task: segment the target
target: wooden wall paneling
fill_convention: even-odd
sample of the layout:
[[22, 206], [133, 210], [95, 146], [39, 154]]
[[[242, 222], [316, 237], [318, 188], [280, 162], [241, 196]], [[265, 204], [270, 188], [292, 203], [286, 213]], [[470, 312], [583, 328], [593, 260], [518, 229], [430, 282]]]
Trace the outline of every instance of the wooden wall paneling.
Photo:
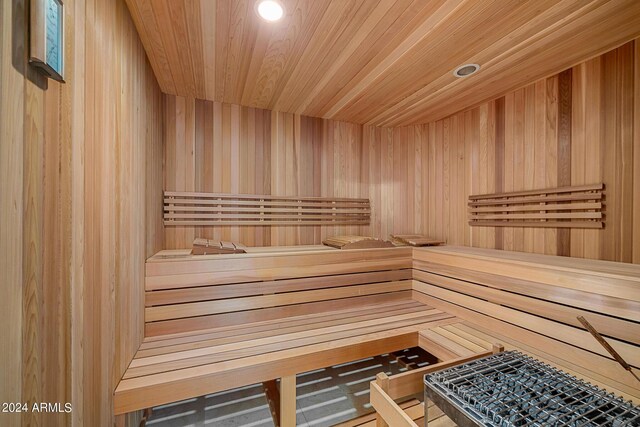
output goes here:
[[[547, 118], [546, 103], [542, 101], [546, 99], [546, 81], [542, 80], [534, 83], [535, 100], [534, 115], [533, 119], [534, 123], [534, 135], [533, 176], [534, 174], [533, 184], [534, 188], [544, 188], [546, 184], [546, 122]], [[545, 253], [546, 238], [545, 231], [541, 229], [535, 229], [533, 232], [533, 252], [538, 253]]]
[[68, 166], [72, 175], [71, 196], [71, 213], [70, 218], [74, 226], [71, 227], [71, 255], [70, 259], [71, 269], [69, 281], [70, 290], [71, 320], [70, 343], [70, 362], [72, 372], [70, 382], [70, 400], [75, 403], [71, 417], [71, 426], [83, 425], [85, 408], [83, 404], [84, 384], [84, 299], [84, 270], [85, 220], [84, 212], [85, 170], [84, 164], [85, 106], [85, 34], [86, 20], [81, 18], [86, 16], [85, 2], [72, 0], [65, 8], [66, 12], [65, 19], [67, 31], [76, 37], [66, 37], [68, 49], [71, 61], [67, 61], [66, 73], [70, 82], [71, 104], [69, 119], [71, 130], [69, 141], [71, 145], [71, 162]]
[[444, 120], [436, 122], [435, 127], [434, 149], [435, 177], [434, 181], [429, 181], [435, 184], [434, 206], [435, 210], [433, 217], [434, 225], [435, 239], [442, 239], [449, 234], [443, 228], [443, 216], [444, 206], [446, 203], [445, 197], [443, 164], [444, 134], [443, 132]]
[[[44, 348], [43, 342], [47, 334], [40, 325], [41, 317], [45, 315], [41, 310], [44, 300], [43, 290], [44, 256], [43, 243], [44, 201], [45, 125], [45, 94], [41, 87], [47, 84], [45, 78], [30, 66], [25, 69], [24, 92], [25, 99], [24, 122], [24, 168], [23, 172], [24, 194], [24, 208], [23, 233], [24, 237], [23, 256], [23, 355], [22, 400], [29, 402], [38, 402], [43, 400], [43, 375], [34, 373], [41, 373], [45, 369]], [[23, 423], [37, 425], [43, 422], [42, 413], [23, 413]]]
[[[585, 165], [584, 158], [587, 148], [585, 135], [586, 115], [586, 105], [585, 101], [586, 91], [586, 64], [582, 63], [572, 69], [572, 85], [571, 94], [572, 98], [571, 125], [571, 135], [575, 140], [572, 145], [573, 151], [571, 154], [571, 182], [577, 185], [585, 184]], [[570, 252], [584, 258], [585, 254], [584, 248], [585, 230], [577, 229], [570, 231]]]
[[[514, 121], [515, 123], [515, 114], [516, 92], [511, 92], [505, 96], [505, 102], [504, 127], [505, 131], [504, 144], [503, 182], [502, 184], [505, 192], [515, 191], [514, 186], [514, 156], [515, 138], [516, 140]], [[506, 228], [503, 232], [503, 240], [502, 245], [504, 250], [514, 250], [514, 236], [517, 231], [513, 228]]]
[[[557, 75], [546, 80], [545, 107], [545, 117], [546, 119], [545, 126], [545, 186], [551, 188], [557, 186], [558, 157], [557, 156]], [[557, 230], [553, 229], [545, 229], [545, 253], [550, 254], [557, 254]]]
[[633, 171], [634, 175], [633, 180], [633, 249], [632, 263], [640, 263], [640, 199], [637, 195], [640, 191], [640, 43], [637, 38], [634, 43], [634, 107], [633, 128], [634, 132], [633, 137]]
[[617, 51], [607, 52], [602, 57], [601, 71], [602, 75], [601, 85], [602, 101], [599, 119], [603, 128], [601, 143], [602, 150], [600, 160], [604, 183], [609, 183], [606, 195], [607, 199], [606, 210], [607, 219], [614, 219], [603, 232], [603, 243], [600, 249], [599, 257], [606, 259], [614, 259], [619, 252], [615, 239], [620, 230], [620, 225], [614, 221], [619, 218], [620, 198], [620, 190], [617, 186], [618, 182], [618, 172], [616, 168], [622, 166], [616, 162], [620, 152], [619, 142], [620, 138], [620, 129], [616, 128], [620, 105], [617, 101], [618, 94]]
[[[523, 151], [522, 155], [523, 161], [522, 167], [523, 179], [523, 184], [522, 188], [525, 190], [533, 190], [536, 188], [534, 183], [535, 177], [535, 170], [534, 172], [535, 163], [527, 160], [535, 158], [535, 99], [535, 85], [528, 85], [524, 90], [524, 107], [523, 112], [524, 116], [523, 131]], [[534, 236], [536, 232], [535, 228], [525, 227], [523, 231], [523, 250], [527, 252], [534, 252]]]
[[599, 257], [605, 259], [631, 261], [631, 236], [628, 231], [632, 226], [632, 171], [632, 162], [626, 160], [633, 158], [632, 136], [633, 128], [633, 101], [630, 89], [633, 85], [633, 47], [631, 43], [602, 56], [601, 72], [602, 76], [602, 107], [599, 118], [602, 128], [602, 134], [600, 156], [603, 180], [608, 184], [606, 191], [607, 202], [606, 211], [608, 223], [602, 235], [603, 239]]
[[[534, 82], [503, 97], [466, 111], [425, 125], [393, 129], [394, 140], [405, 138], [409, 147], [416, 144], [411, 140], [421, 126], [426, 129], [426, 162], [411, 161], [415, 170], [410, 176], [427, 187], [428, 200], [413, 209], [425, 224], [420, 225], [426, 233], [455, 244], [631, 262], [633, 253], [630, 231], [634, 222], [633, 205], [637, 193], [633, 186], [634, 129], [633, 125], [634, 103], [631, 89], [636, 87], [633, 71], [635, 41], [604, 55], [590, 60], [560, 74]], [[556, 187], [559, 182], [575, 186], [605, 182], [606, 224], [603, 230], [572, 230], [566, 232], [550, 228], [505, 228], [471, 229], [458, 215], [458, 198], [476, 188], [491, 192], [499, 192]], [[410, 218], [397, 217], [392, 214], [398, 224]], [[620, 231], [627, 230], [623, 239]]]
[[[479, 132], [476, 146], [474, 148], [472, 142], [472, 166], [471, 170], [467, 171], [468, 175], [467, 179], [470, 180], [471, 194], [488, 194], [487, 185], [487, 180], [488, 170], [487, 166], [488, 158], [488, 136], [487, 131], [489, 103], [478, 108], [479, 120]], [[466, 245], [476, 245], [480, 247], [486, 247], [487, 233], [489, 231], [484, 228], [480, 230], [470, 230], [469, 242]], [[476, 176], [473, 175], [472, 170], [477, 170]]]
[[619, 70], [618, 84], [619, 102], [619, 116], [617, 126], [620, 130], [621, 150], [619, 157], [620, 163], [617, 169], [619, 173], [618, 178], [621, 195], [620, 216], [620, 234], [617, 239], [620, 243], [620, 255], [614, 259], [632, 263], [632, 251], [633, 243], [632, 239], [633, 219], [633, 204], [634, 192], [633, 171], [634, 165], [632, 160], [634, 147], [633, 136], [634, 93], [632, 89], [634, 85], [634, 42], [630, 42], [617, 49], [618, 57], [617, 66]]
[[407, 170], [406, 185], [404, 191], [406, 195], [406, 199], [405, 207], [407, 220], [406, 229], [411, 230], [416, 230], [414, 206], [416, 205], [415, 198], [415, 185], [416, 159], [420, 158], [416, 151], [416, 143], [415, 132], [418, 127], [414, 127], [412, 128], [407, 128], [407, 151], [406, 155], [407, 159]]
[[[582, 74], [584, 88], [584, 96], [581, 100], [576, 97], [576, 101], [584, 102], [573, 106], [573, 112], [584, 112], [584, 118], [583, 122], [584, 130], [582, 136], [572, 136], [572, 144], [581, 144], [585, 147], [582, 151], [576, 147], [572, 152], [572, 156], [578, 156], [575, 165], [582, 174], [582, 182], [591, 182], [596, 179], [603, 180], [601, 161], [601, 153], [604, 148], [604, 128], [599, 118], [602, 105], [601, 80], [601, 57], [593, 59], [582, 65], [584, 70]], [[599, 259], [601, 243], [604, 233], [597, 233], [593, 230], [584, 230], [582, 248], [575, 254], [589, 258]], [[574, 165], [572, 163], [572, 175]], [[579, 123], [576, 119], [575, 123]]]
[[[495, 118], [496, 122], [495, 129], [495, 192], [504, 192], [504, 182], [503, 184], [505, 156], [504, 155], [505, 133], [505, 97], [500, 97], [495, 102]], [[503, 249], [503, 243], [504, 231], [501, 227], [497, 227], [494, 232], [495, 238], [495, 249]]]
[[421, 233], [423, 221], [420, 208], [428, 202], [424, 198], [424, 192], [425, 186], [422, 179], [423, 175], [423, 161], [427, 158], [423, 150], [424, 130], [424, 126], [416, 126], [413, 130], [414, 147], [413, 148], [413, 174], [410, 178], [409, 183], [410, 183], [409, 190], [412, 194], [413, 200], [413, 204], [407, 207], [412, 210], [413, 220], [412, 229], [417, 232]]
[[[255, 150], [255, 161], [250, 162], [256, 184], [265, 183], [267, 194], [283, 194], [289, 191], [327, 196], [371, 197], [373, 208], [370, 227], [323, 227], [319, 229], [247, 229], [240, 232], [243, 238], [261, 244], [319, 243], [324, 236], [348, 232], [386, 238], [392, 231], [423, 232], [455, 244], [511, 249], [522, 251], [631, 261], [633, 244], [631, 238], [622, 239], [621, 227], [628, 230], [633, 221], [633, 169], [628, 159], [633, 158], [633, 99], [627, 89], [633, 85], [634, 44], [629, 44], [608, 54], [588, 61], [558, 75], [543, 79], [473, 109], [424, 125], [399, 128], [381, 128], [255, 109], [255, 137], [251, 138], [251, 109], [198, 100], [213, 111], [213, 139], [205, 135], [203, 147], [195, 150], [213, 154], [213, 186], [230, 186], [231, 180], [238, 179], [240, 188], [245, 188], [244, 179], [251, 180], [244, 163], [250, 156], [243, 154]], [[611, 202], [608, 206], [607, 219], [613, 222], [603, 230], [572, 230], [567, 233], [553, 229], [471, 229], [467, 223], [463, 199], [475, 187], [491, 192], [556, 187], [560, 181], [576, 185], [604, 182]], [[240, 136], [238, 177], [234, 178], [226, 167], [231, 155], [231, 131], [236, 125]], [[166, 119], [168, 146], [175, 146], [178, 135], [171, 125], [184, 114], [178, 110]], [[174, 181], [179, 168], [171, 158], [166, 158], [166, 182]], [[186, 247], [191, 243], [183, 236], [179, 239], [168, 237], [167, 247]], [[232, 126], [228, 115], [235, 108], [239, 109], [239, 120]], [[221, 236], [229, 231], [202, 230], [195, 233], [217, 233]], [[208, 167], [207, 160], [195, 169]]]
[[[464, 222], [464, 218], [466, 214], [465, 207], [465, 199], [468, 195], [473, 194], [473, 187], [478, 185], [472, 181], [475, 170], [476, 176], [480, 174], [479, 155], [481, 126], [480, 119], [480, 112], [479, 108], [475, 108], [465, 113], [464, 151], [458, 150], [458, 169], [460, 172], [460, 179], [464, 179], [464, 187], [465, 191], [458, 194], [456, 213], [456, 223]], [[467, 246], [471, 245], [472, 237], [472, 232], [469, 225], [463, 226], [459, 235], [460, 243]]]
[[[114, 423], [111, 397], [116, 383], [142, 339], [142, 287], [145, 256], [162, 248], [161, 209], [154, 211], [152, 206], [161, 207], [162, 147], [160, 91], [124, 2], [84, 2], [69, 0], [65, 2], [65, 85], [46, 79], [27, 64], [26, 37], [28, 10], [24, 1], [2, 2], [0, 51], [0, 113], [2, 148], [0, 165], [3, 187], [0, 197], [2, 209], [2, 269], [8, 282], [2, 285], [3, 311], [12, 332], [4, 335], [3, 345], [13, 350], [2, 359], [3, 402], [72, 402], [73, 413], [46, 414], [35, 412], [12, 416], [0, 415], [1, 425], [108, 425]], [[117, 420], [137, 425], [137, 414]], [[99, 57], [113, 65], [108, 68], [98, 67]]]
[[[572, 120], [571, 116], [572, 104], [572, 69], [564, 71], [558, 75], [558, 133], [557, 140], [558, 144], [557, 151], [558, 161], [557, 159], [558, 170], [557, 185], [561, 187], [571, 185], [571, 132]], [[558, 255], [569, 256], [571, 247], [570, 242], [571, 234], [569, 230], [563, 229], [557, 230], [557, 239]]]
[[[71, 216], [72, 186], [71, 145], [64, 142], [71, 140], [71, 126], [72, 118], [66, 112], [71, 111], [72, 88], [51, 81], [45, 96], [45, 124], [46, 134], [44, 150], [44, 188], [43, 211], [49, 213], [44, 215], [42, 232], [43, 256], [42, 300], [47, 302], [41, 306], [43, 323], [47, 325], [43, 334], [43, 345], [42, 398], [46, 401], [57, 401], [63, 396], [71, 401], [70, 380], [72, 376], [72, 367], [70, 358], [71, 324], [69, 305], [71, 301], [71, 288], [68, 284], [71, 277], [71, 260], [72, 245], [71, 236], [73, 223], [68, 220]], [[42, 415], [46, 424], [56, 425], [68, 425], [71, 421], [71, 414], [58, 414], [53, 416]], [[67, 25], [71, 26], [68, 32], [73, 30], [73, 20], [67, 20]], [[72, 76], [73, 66], [66, 74]], [[73, 2], [68, 6], [73, 9]], [[57, 254], [56, 258], [50, 255]]]
[[[143, 280], [145, 257], [162, 245], [161, 237], [145, 231], [147, 219], [157, 221], [159, 212], [153, 210], [161, 202], [160, 193], [146, 193], [146, 187], [157, 188], [161, 161], [162, 138], [160, 124], [162, 102], [158, 85], [151, 71], [125, 4], [121, 1], [110, 5], [100, 2], [86, 4], [86, 49], [94, 49], [113, 59], [114, 68], [104, 69], [93, 56], [87, 55], [85, 75], [92, 77], [86, 79], [85, 171], [85, 238], [84, 305], [84, 335], [94, 337], [84, 343], [84, 424], [100, 425], [113, 422], [112, 392], [141, 342], [143, 333], [141, 308], [143, 293], [137, 285]], [[117, 423], [135, 423], [138, 415], [134, 414]], [[183, 133], [193, 132], [186, 122]], [[149, 227], [157, 231], [157, 222]], [[145, 199], [150, 203], [148, 214]]]
[[[22, 400], [23, 320], [22, 310], [23, 304], [23, 246], [24, 190], [23, 185], [24, 151], [23, 135], [24, 117], [24, 80], [26, 35], [24, 31], [25, 25], [25, 1], [11, 2], [0, 2], [0, 141], [0, 177], [2, 184], [0, 195], [0, 210], [3, 214], [0, 218], [0, 268], [3, 272], [2, 286], [0, 286], [0, 311], [4, 325], [10, 325], [3, 334], [2, 343], [4, 350], [0, 359], [3, 367], [0, 371], [0, 381], [3, 385], [0, 389], [0, 399], [4, 402], [18, 402]], [[3, 424], [12, 427], [21, 425], [21, 414], [0, 414]]]
[[[258, 191], [274, 195], [368, 197], [370, 184], [369, 149], [379, 150], [377, 139], [365, 147], [363, 127], [358, 125], [221, 103], [169, 96], [165, 96], [166, 133], [165, 156], [165, 189], [182, 191], [186, 188], [209, 192], [230, 192], [234, 189], [240, 192]], [[265, 227], [229, 227], [170, 227], [166, 229], [166, 247], [171, 248], [190, 247], [193, 236], [227, 240], [240, 240], [251, 245], [266, 245], [317, 244], [328, 235], [369, 233], [369, 226], [301, 227], [287, 226]], [[392, 191], [404, 193], [408, 176], [407, 167], [401, 172], [406, 176], [392, 189], [387, 190], [392, 198]]]
[[[526, 88], [522, 88], [514, 93], [515, 97], [514, 102], [515, 105], [513, 129], [513, 188], [524, 189], [524, 122], [527, 120], [525, 108], [525, 104]], [[518, 227], [513, 229], [513, 248], [518, 251], [524, 251], [524, 227]]]
[[407, 136], [408, 129], [406, 127], [394, 130], [392, 146], [393, 154], [392, 173], [393, 191], [392, 195], [393, 211], [393, 231], [399, 233], [404, 233], [408, 228], [406, 212], [407, 208], [407, 191], [409, 187], [407, 180], [408, 159], [407, 154], [408, 145]]
[[436, 158], [435, 153], [436, 127], [435, 123], [428, 123], [428, 147], [427, 151], [428, 167], [426, 171], [427, 175], [422, 179], [429, 188], [429, 204], [430, 208], [426, 210], [424, 217], [428, 224], [425, 228], [428, 232], [428, 236], [435, 237], [436, 232], [435, 223], [436, 191], [434, 185], [436, 178]]
[[368, 162], [367, 166], [368, 172], [368, 178], [370, 183], [369, 194], [370, 203], [372, 207], [370, 221], [370, 228], [373, 233], [379, 233], [381, 226], [380, 210], [381, 202], [381, 189], [379, 184], [380, 180], [380, 157], [381, 153], [379, 140], [380, 128], [372, 127], [365, 127], [363, 130], [363, 145], [366, 145], [368, 153]]

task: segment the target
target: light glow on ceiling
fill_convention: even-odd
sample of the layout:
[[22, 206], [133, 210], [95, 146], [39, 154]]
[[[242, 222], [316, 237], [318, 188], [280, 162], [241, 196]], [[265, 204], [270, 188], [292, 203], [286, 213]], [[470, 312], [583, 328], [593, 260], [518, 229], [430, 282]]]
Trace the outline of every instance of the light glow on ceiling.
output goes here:
[[270, 22], [274, 22], [279, 20], [283, 17], [284, 13], [284, 9], [282, 5], [279, 1], [273, 0], [259, 0], [256, 6], [256, 9], [259, 16], [266, 20]]

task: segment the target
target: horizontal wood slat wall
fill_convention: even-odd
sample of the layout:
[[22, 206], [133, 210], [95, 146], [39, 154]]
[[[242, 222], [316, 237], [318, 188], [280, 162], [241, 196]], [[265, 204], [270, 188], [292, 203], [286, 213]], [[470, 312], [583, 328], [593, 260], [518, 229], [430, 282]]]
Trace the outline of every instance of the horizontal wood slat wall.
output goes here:
[[563, 187], [505, 193], [498, 193], [469, 196], [469, 222], [470, 226], [527, 227], [582, 228], [602, 228], [604, 223], [602, 212], [603, 184], [594, 184], [585, 186]]
[[166, 228], [165, 233], [167, 249], [190, 247], [195, 237], [240, 242], [248, 246], [319, 244], [330, 235], [368, 235], [387, 239], [390, 233], [405, 234], [413, 232], [413, 224], [406, 219], [414, 210], [405, 190], [414, 184], [414, 170], [408, 167], [408, 158], [413, 149], [391, 130], [234, 105], [165, 95], [165, 191], [204, 192], [310, 197], [361, 198], [371, 200], [370, 225], [340, 226], [273, 227], [247, 226]]
[[640, 365], [640, 266], [635, 265], [481, 249], [450, 247], [414, 249], [413, 291], [417, 300], [450, 313], [479, 326], [527, 343], [541, 352], [604, 384], [615, 392], [640, 402], [640, 387], [636, 379], [621, 367], [578, 321], [576, 316], [584, 316], [638, 373]]
[[[450, 244], [640, 263], [640, 214], [632, 207], [640, 203], [639, 182], [634, 176], [640, 168], [640, 109], [634, 108], [640, 84], [640, 58], [637, 40], [572, 68], [567, 72], [538, 81], [478, 107], [429, 124], [393, 129], [394, 138], [402, 139], [411, 154], [408, 164], [416, 185], [409, 186], [404, 196], [411, 207], [403, 219], [413, 231], [446, 241]], [[516, 227], [470, 227], [467, 216], [467, 200], [470, 195], [532, 190], [539, 188], [586, 185], [603, 182], [606, 189], [606, 207], [602, 210], [607, 220], [604, 229], [571, 229]], [[567, 108], [570, 116], [567, 124]]]
[[219, 227], [224, 226], [304, 226], [365, 225], [369, 224], [370, 214], [369, 199], [278, 196], [244, 194], [177, 192], [165, 192], [164, 197], [164, 227], [199, 226]]

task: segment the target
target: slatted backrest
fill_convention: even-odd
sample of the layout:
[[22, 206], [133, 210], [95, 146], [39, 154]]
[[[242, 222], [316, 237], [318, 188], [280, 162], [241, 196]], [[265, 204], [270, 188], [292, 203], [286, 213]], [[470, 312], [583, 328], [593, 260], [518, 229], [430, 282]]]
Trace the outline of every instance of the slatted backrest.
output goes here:
[[604, 183], [591, 185], [566, 187], [537, 190], [490, 194], [469, 196], [469, 225], [474, 226], [539, 227], [570, 228], [603, 228], [603, 216], [602, 212]]
[[314, 225], [365, 225], [369, 223], [370, 215], [370, 204], [368, 199], [350, 198], [293, 197], [264, 195], [181, 192], [172, 192], [166, 191], [164, 195], [164, 226], [225, 226]]
[[146, 276], [145, 319], [147, 336], [201, 331], [205, 329], [275, 319], [286, 316], [295, 316], [401, 299], [411, 299], [411, 248], [390, 248], [358, 250], [321, 249], [309, 251], [291, 250], [284, 252], [202, 256], [185, 256], [173, 258], [153, 257], [146, 264]]
[[633, 367], [640, 368], [640, 269], [638, 265], [472, 248], [443, 247], [414, 249], [414, 298], [492, 331], [500, 333], [513, 339], [526, 342], [543, 353], [563, 359], [577, 371], [584, 370], [594, 371], [596, 378], [614, 388], [634, 396], [640, 396], [640, 385], [630, 374], [620, 367], [597, 341], [585, 330], [576, 317], [584, 316]]

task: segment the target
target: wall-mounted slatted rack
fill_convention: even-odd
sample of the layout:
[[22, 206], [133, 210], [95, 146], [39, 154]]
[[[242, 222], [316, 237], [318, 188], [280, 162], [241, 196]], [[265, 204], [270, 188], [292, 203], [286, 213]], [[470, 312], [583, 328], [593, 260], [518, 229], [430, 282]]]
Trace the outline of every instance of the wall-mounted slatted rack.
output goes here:
[[469, 196], [469, 224], [473, 226], [528, 227], [579, 228], [602, 228], [604, 223], [602, 211], [604, 183], [589, 185], [565, 187], [537, 190]]
[[333, 198], [257, 195], [243, 194], [184, 192], [175, 192], [164, 191], [164, 226], [252, 226], [291, 225], [295, 226], [310, 225], [364, 225], [369, 224], [371, 210], [369, 199], [343, 198]]

